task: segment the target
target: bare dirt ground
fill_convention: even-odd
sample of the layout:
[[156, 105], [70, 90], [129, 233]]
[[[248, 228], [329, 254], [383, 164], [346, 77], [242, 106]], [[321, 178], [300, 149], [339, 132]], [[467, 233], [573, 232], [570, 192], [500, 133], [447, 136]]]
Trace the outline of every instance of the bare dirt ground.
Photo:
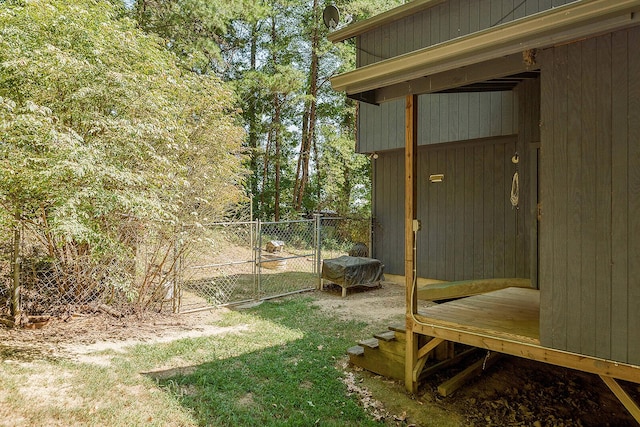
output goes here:
[[[451, 376], [455, 371], [446, 371], [429, 379], [422, 387], [420, 393], [409, 401], [416, 405], [435, 405], [462, 418], [465, 425], [488, 426], [634, 426], [638, 425], [599, 378], [595, 376], [522, 359], [504, 356], [482, 375], [448, 398], [442, 398], [436, 393], [437, 386]], [[206, 336], [228, 332], [225, 328], [210, 325], [221, 317], [223, 308], [178, 315], [149, 313], [142, 316], [131, 316], [120, 319], [101, 313], [93, 315], [78, 315], [52, 320], [41, 329], [19, 330], [0, 327], [0, 360], [39, 358], [44, 353], [98, 364], [110, 362], [92, 353], [105, 349], [120, 350], [137, 343], [165, 342], [188, 337]], [[355, 320], [390, 325], [404, 322], [404, 287], [387, 283], [381, 289], [351, 290], [346, 298], [341, 298], [339, 288], [312, 293], [319, 307], [346, 320]], [[625, 389], [637, 399], [640, 395], [640, 385], [624, 384]], [[433, 425], [426, 421], [406, 419], [410, 425]], [[421, 302], [422, 307], [433, 303]], [[397, 389], [402, 393], [399, 383]]]

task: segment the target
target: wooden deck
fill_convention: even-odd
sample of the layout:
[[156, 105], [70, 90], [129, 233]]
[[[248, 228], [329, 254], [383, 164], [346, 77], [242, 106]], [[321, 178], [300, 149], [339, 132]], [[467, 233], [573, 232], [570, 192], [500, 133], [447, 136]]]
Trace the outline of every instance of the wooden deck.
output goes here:
[[455, 329], [464, 332], [489, 335], [495, 338], [506, 339], [539, 345], [539, 291], [534, 289], [517, 288], [512, 287], [501, 290], [448, 302], [430, 307], [416, 315], [417, 319], [426, 323]]
[[411, 327], [415, 333], [445, 340], [469, 345], [497, 352], [530, 359], [636, 383], [640, 383], [640, 367], [599, 358], [544, 347], [539, 344], [539, 290], [523, 288], [507, 288], [441, 304], [422, 310], [413, 317]]

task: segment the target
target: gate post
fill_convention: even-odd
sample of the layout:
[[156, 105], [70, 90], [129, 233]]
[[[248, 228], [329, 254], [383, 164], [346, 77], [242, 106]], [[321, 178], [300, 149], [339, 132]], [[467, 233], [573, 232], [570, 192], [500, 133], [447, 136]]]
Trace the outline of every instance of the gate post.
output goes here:
[[256, 219], [256, 244], [254, 248], [254, 264], [256, 267], [256, 274], [254, 275], [256, 286], [255, 290], [256, 292], [255, 298], [258, 299], [260, 295], [261, 291], [261, 258], [262, 236], [262, 232], [260, 219]]
[[322, 291], [321, 265], [322, 261], [321, 256], [321, 248], [322, 244], [321, 235], [321, 222], [322, 214], [318, 213], [314, 214], [315, 219], [316, 237], [316, 245], [315, 258], [316, 260], [315, 267], [317, 275], [317, 289]]

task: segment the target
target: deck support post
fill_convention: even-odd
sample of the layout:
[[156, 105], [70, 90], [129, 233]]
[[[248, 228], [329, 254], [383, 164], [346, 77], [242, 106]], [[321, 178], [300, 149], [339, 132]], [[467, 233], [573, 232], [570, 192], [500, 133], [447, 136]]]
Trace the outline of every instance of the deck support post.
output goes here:
[[406, 99], [405, 112], [405, 274], [406, 296], [406, 342], [405, 365], [405, 385], [408, 391], [412, 393], [417, 392], [418, 385], [417, 376], [413, 376], [418, 362], [418, 335], [414, 331], [414, 315], [417, 311], [417, 294], [414, 290], [414, 279], [416, 275], [416, 269], [414, 255], [415, 240], [414, 235], [414, 219], [416, 219], [417, 195], [416, 175], [417, 171], [417, 127], [418, 95], [407, 95]]
[[600, 377], [613, 393], [639, 424], [640, 424], [640, 407], [619, 384], [614, 378], [603, 375], [599, 375]]

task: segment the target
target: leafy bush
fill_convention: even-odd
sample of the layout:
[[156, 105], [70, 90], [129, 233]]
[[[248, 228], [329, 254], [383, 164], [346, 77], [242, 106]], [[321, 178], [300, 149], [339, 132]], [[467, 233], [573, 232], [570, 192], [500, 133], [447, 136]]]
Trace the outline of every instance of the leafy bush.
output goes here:
[[[150, 229], [157, 235], [179, 237], [172, 231], [180, 223], [221, 214], [225, 207], [241, 198], [240, 184], [243, 178], [241, 143], [243, 131], [236, 123], [232, 92], [216, 78], [185, 71], [158, 38], [142, 32], [110, 2], [46, 0], [34, 0], [27, 2], [7, 1], [0, 11], [0, 228], [8, 230], [18, 227], [43, 249], [43, 255], [58, 267], [78, 269], [78, 262], [112, 266], [115, 259], [126, 262], [141, 256], [141, 247], [167, 253], [167, 245], [141, 245]], [[141, 280], [138, 266], [131, 266], [131, 278], [145, 284], [152, 269], [143, 266]], [[163, 268], [174, 268], [165, 256], [144, 254], [144, 258], [163, 262]], [[94, 276], [83, 279], [109, 283], [104, 277]], [[188, 245], [188, 236], [180, 235], [181, 247]], [[94, 268], [84, 268], [80, 271], [95, 272]]]

